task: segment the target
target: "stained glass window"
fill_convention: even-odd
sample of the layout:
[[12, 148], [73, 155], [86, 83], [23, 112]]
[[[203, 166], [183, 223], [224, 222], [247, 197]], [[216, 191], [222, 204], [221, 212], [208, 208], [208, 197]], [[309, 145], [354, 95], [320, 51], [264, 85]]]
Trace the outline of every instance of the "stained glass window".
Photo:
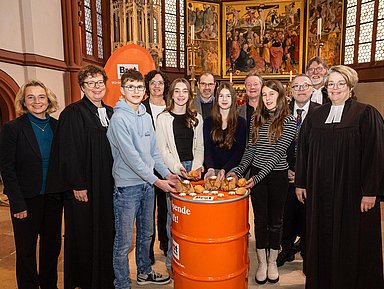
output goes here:
[[154, 20], [154, 25], [153, 38], [154, 36], [153, 42], [156, 42], [157, 44], [158, 40], [157, 25], [157, 20], [156, 18], [152, 19]]
[[91, 7], [90, 0], [84, 0], [84, 11], [85, 23], [86, 49], [86, 53], [89, 55], [93, 55], [93, 50], [92, 31], [92, 22]]
[[350, 7], [358, 5], [357, 4], [357, 0], [349, 0], [351, 1], [347, 1], [347, 7]]
[[164, 15], [165, 13], [164, 21], [165, 39], [164, 43], [165, 49], [165, 67], [178, 68], [184, 68], [184, 55], [185, 51], [184, 34], [184, 0], [163, 0], [164, 6]]
[[380, 0], [379, 2], [378, 13], [378, 19], [383, 19], [384, 17], [384, 0]]
[[346, 9], [346, 22], [345, 39], [344, 60], [344, 64], [376, 63], [375, 62], [384, 60], [383, 50], [384, 44], [384, 0], [347, 0]]
[[103, 38], [102, 19], [102, 7], [101, 0], [96, 0], [96, 7], [97, 25], [97, 32], [98, 50], [98, 57], [99, 59], [103, 59]]
[[376, 45], [375, 60], [378, 61], [384, 61], [384, 0], [380, 0], [379, 2], [378, 11], [377, 31], [376, 38]]
[[179, 64], [180, 68], [184, 68], [185, 66], [184, 56], [185, 52], [184, 31], [184, 22], [185, 24], [184, 17], [184, 1], [180, 1], [180, 26], [179, 24], [180, 29], [179, 33], [180, 37], [179, 36], [180, 41], [179, 45], [180, 49], [180, 55]]
[[172, 50], [177, 50], [177, 34], [172, 32], [167, 32], [169, 33], [166, 33], [165, 44], [166, 48]]
[[103, 38], [103, 25], [102, 4], [102, 0], [84, 0], [84, 9], [85, 47], [86, 54], [92, 56], [96, 56], [100, 59], [103, 59], [104, 55]]

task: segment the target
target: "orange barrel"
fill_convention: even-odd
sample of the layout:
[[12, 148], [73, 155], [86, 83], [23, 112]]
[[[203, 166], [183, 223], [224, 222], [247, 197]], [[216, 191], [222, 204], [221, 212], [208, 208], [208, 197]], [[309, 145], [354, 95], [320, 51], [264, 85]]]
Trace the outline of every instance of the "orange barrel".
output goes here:
[[248, 269], [249, 265], [248, 250], [248, 234], [249, 230], [248, 217], [249, 201], [248, 194], [241, 196], [227, 196], [219, 200], [213, 196], [181, 197], [176, 194], [172, 194], [172, 223], [171, 230], [173, 238], [173, 257], [172, 266], [174, 270], [174, 289], [248, 289]]

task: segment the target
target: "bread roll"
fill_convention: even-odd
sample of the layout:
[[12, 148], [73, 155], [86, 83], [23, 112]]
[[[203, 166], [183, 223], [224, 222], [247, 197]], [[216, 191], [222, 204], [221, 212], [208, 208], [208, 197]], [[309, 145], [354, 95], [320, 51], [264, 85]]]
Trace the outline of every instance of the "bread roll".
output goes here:
[[240, 187], [245, 187], [247, 180], [244, 178], [240, 178], [237, 182], [237, 186]]

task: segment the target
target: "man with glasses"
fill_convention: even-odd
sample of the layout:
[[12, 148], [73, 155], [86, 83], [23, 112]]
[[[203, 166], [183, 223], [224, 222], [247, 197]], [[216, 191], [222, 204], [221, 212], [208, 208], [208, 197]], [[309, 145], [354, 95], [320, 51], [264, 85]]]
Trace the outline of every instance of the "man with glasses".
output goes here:
[[198, 84], [198, 89], [196, 97], [194, 99], [194, 105], [197, 111], [202, 115], [204, 120], [207, 116], [210, 116], [213, 105], [214, 99], [214, 95], [216, 84], [215, 78], [211, 72], [206, 71], [201, 74]]
[[[291, 84], [291, 88], [293, 100], [290, 104], [290, 108], [296, 119], [297, 130], [297, 134], [287, 152], [287, 161], [289, 166], [288, 173], [289, 185], [287, 199], [285, 204], [282, 241], [281, 242], [282, 250], [279, 254], [277, 260], [277, 266], [282, 266], [286, 262], [294, 261], [296, 252], [299, 250], [303, 258], [305, 254], [304, 250], [305, 242], [304, 236], [305, 230], [305, 209], [304, 204], [300, 203], [296, 197], [294, 184], [295, 178], [295, 170], [296, 152], [298, 144], [298, 134], [302, 123], [308, 114], [321, 105], [314, 102], [310, 101], [313, 87], [310, 77], [304, 74], [300, 74], [293, 79]], [[294, 246], [297, 236], [300, 236], [299, 249]]]
[[324, 85], [324, 78], [328, 70], [328, 66], [324, 60], [317, 56], [315, 56], [309, 60], [306, 69], [306, 73], [310, 78], [312, 82], [313, 86], [313, 91], [311, 101], [321, 104], [324, 104], [325, 102], [329, 102], [327, 91]]
[[263, 78], [258, 73], [252, 72], [246, 76], [245, 81], [245, 85], [247, 98], [247, 102], [239, 107], [239, 115], [245, 119], [247, 124], [247, 142], [248, 140], [250, 128], [251, 118], [254, 111], [258, 107], [259, 98], [261, 94], [261, 90], [263, 83]]

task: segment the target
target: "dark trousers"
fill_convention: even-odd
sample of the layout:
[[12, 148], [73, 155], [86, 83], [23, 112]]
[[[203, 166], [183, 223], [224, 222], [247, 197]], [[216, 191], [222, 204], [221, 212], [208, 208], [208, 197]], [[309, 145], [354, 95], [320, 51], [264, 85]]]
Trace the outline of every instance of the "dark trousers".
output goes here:
[[[279, 250], [282, 232], [283, 220], [284, 205], [286, 198], [288, 187], [288, 181], [287, 170], [278, 171], [272, 171], [259, 183], [254, 186], [251, 191], [251, 198], [254, 215], [255, 232], [256, 242], [256, 248], [258, 249], [271, 248], [269, 249]], [[251, 172], [251, 176], [257, 174], [258, 169], [252, 167]]]
[[155, 188], [155, 197], [154, 218], [153, 217], [154, 222], [153, 225], [154, 227], [151, 245], [150, 250], [150, 254], [153, 254], [153, 250], [154, 244], [156, 237], [156, 229], [155, 231], [156, 225], [156, 217], [155, 219], [156, 205], [157, 207], [157, 224], [158, 240], [166, 245], [168, 242], [167, 232], [166, 228], [167, 214], [166, 193], [164, 192], [160, 189], [156, 187]]
[[291, 251], [293, 247], [296, 238], [298, 235], [301, 239], [300, 244], [301, 254], [304, 255], [305, 241], [305, 205], [298, 201], [295, 192], [295, 187], [293, 183], [290, 183], [288, 187], [288, 192], [284, 210], [283, 225], [283, 233], [281, 243], [282, 249], [286, 251]]
[[[12, 220], [16, 250], [16, 276], [19, 289], [57, 289], [57, 264], [61, 246], [62, 202], [48, 195], [41, 195], [36, 197], [25, 199], [27, 207], [27, 217], [23, 219], [17, 219], [12, 216]], [[38, 237], [40, 235], [39, 252], [39, 265], [37, 270], [36, 248]]]

